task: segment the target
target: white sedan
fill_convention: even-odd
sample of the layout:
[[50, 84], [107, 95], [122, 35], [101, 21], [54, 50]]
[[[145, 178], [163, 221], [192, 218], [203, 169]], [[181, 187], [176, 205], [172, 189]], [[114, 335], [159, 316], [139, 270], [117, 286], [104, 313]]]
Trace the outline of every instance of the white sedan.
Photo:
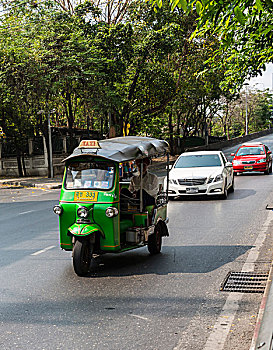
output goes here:
[[[233, 192], [234, 190], [234, 175], [231, 161], [229, 163], [222, 151], [198, 151], [196, 152], [186, 152], [180, 155], [169, 172], [169, 179], [168, 194], [170, 198], [173, 197], [188, 195], [219, 195], [220, 198], [227, 199], [228, 191]], [[165, 186], [168, 184], [165, 178]]]

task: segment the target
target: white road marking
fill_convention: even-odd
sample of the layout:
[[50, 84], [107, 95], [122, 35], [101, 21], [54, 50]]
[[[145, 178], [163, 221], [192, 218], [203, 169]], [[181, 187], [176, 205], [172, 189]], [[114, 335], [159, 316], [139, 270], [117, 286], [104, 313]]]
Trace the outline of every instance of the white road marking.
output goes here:
[[35, 211], [33, 210], [29, 210], [31, 211], [22, 212], [17, 215], [22, 215], [27, 214]]
[[[222, 350], [228, 335], [237, 311], [239, 307], [239, 303], [243, 297], [243, 293], [229, 293], [228, 297], [219, 317], [214, 326], [212, 332], [208, 338], [203, 350]], [[242, 271], [249, 272], [254, 271], [254, 265], [259, 255], [259, 251], [266, 237], [266, 232], [273, 218], [273, 212], [269, 210], [267, 218], [263, 225], [261, 230], [254, 244], [249, 253], [245, 263], [243, 266]]]
[[43, 249], [31, 254], [33, 256], [35, 256], [45, 252], [51, 249], [55, 248], [55, 246], [50, 246], [48, 247]]
[[129, 314], [130, 316], [138, 318], [144, 320], [149, 321], [149, 319], [145, 317], [138, 315], [133, 314]]

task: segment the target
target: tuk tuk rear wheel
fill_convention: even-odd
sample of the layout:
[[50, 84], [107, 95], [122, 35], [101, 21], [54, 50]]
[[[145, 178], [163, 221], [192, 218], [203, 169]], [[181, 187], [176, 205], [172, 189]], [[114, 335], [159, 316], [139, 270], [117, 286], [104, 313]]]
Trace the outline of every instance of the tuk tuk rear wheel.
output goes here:
[[148, 237], [148, 250], [152, 256], [153, 255], [160, 253], [161, 249], [162, 241], [161, 228], [160, 224], [157, 224], [155, 227], [154, 233]]
[[91, 261], [92, 257], [93, 245], [87, 240], [89, 239], [76, 239], [73, 250], [73, 265], [75, 273], [79, 276], [85, 276], [88, 274]]

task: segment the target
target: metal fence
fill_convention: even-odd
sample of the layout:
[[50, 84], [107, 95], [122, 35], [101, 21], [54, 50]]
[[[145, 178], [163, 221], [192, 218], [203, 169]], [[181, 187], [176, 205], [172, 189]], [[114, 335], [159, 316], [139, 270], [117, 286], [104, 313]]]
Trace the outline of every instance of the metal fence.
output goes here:
[[44, 154], [44, 150], [43, 137], [41, 136], [37, 136], [33, 138], [33, 150], [32, 154], [35, 155], [42, 155]]
[[[12, 138], [7, 139], [7, 138], [3, 140], [1, 153], [1, 157], [13, 157], [17, 156], [16, 145], [15, 140]], [[20, 142], [20, 148], [18, 145], [18, 150], [19, 150], [21, 154], [28, 155], [29, 155], [29, 151], [28, 142], [27, 140], [22, 140], [24, 141]]]

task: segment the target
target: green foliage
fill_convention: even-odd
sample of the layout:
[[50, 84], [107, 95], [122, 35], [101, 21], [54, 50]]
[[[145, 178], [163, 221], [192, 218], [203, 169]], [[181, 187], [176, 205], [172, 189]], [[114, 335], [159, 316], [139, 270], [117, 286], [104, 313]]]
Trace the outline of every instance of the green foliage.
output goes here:
[[234, 101], [222, 100], [222, 107], [212, 120], [212, 135], [219, 136], [223, 135], [223, 134], [228, 136], [228, 138], [241, 136], [245, 134], [246, 130], [246, 109], [247, 107], [248, 130], [249, 133], [260, 131], [268, 128], [272, 121], [272, 94], [265, 90], [261, 91], [257, 90], [250, 90], [244, 91]]
[[[182, 7], [186, 14], [195, 10], [198, 15], [196, 32], [192, 35], [192, 39], [212, 34], [218, 37], [220, 42], [216, 55], [224, 55], [223, 64], [227, 69], [222, 86], [226, 88], [233, 89], [234, 92], [241, 87], [246, 78], [260, 74], [265, 68], [266, 63], [272, 62], [273, 54], [273, 37], [272, 33], [273, 23], [272, 11], [273, 7], [273, 2], [270, 0], [255, 0], [223, 1], [213, 0], [211, 1], [185, 0]], [[175, 0], [165, 1], [171, 4], [173, 10], [181, 8], [180, 3]], [[216, 70], [219, 66], [218, 61], [212, 57], [209, 62]], [[162, 2], [154, 2], [160, 9]]]
[[241, 25], [244, 25], [246, 21], [246, 19], [244, 15], [239, 6], [236, 6], [234, 9], [234, 13], [236, 17], [236, 18]]
[[[1, 96], [0, 123], [4, 131], [15, 134], [19, 137], [42, 133], [47, 137], [47, 117], [52, 108], [56, 109], [56, 113], [50, 115], [53, 126], [63, 126], [99, 129], [104, 134], [109, 133], [109, 124], [114, 125], [118, 134], [122, 134], [124, 125], [130, 124], [130, 135], [139, 134], [171, 139], [174, 148], [176, 141], [191, 135], [203, 136], [207, 123], [221, 107], [220, 100], [222, 96], [232, 100], [234, 94], [228, 91], [234, 91], [245, 73], [241, 61], [247, 66], [251, 48], [245, 44], [244, 51], [235, 50], [232, 30], [237, 30], [245, 19], [245, 27], [250, 19], [245, 13], [245, 8], [238, 3], [238, 9], [228, 6], [228, 15], [222, 16], [214, 1], [175, 1], [173, 7], [163, 1], [160, 11], [156, 12], [147, 3], [140, 0], [132, 2], [122, 22], [113, 23], [102, 20], [103, 9], [96, 7], [93, 2], [83, 2], [71, 12], [61, 10], [56, 2], [47, 0], [38, 3], [34, 6], [28, 3], [26, 7], [18, 1], [6, 15], [1, 18], [0, 27], [0, 92]], [[209, 25], [210, 15], [218, 29], [221, 23], [226, 27], [221, 36], [223, 45], [229, 45], [224, 53], [219, 46], [218, 32]], [[257, 1], [254, 10], [259, 17], [261, 10], [261, 4]], [[262, 29], [265, 37], [272, 35], [268, 27]], [[201, 27], [205, 36], [196, 38], [197, 25], [200, 33]], [[211, 9], [217, 9], [218, 15], [212, 17]], [[195, 19], [199, 17], [203, 19], [203, 27]], [[238, 69], [234, 71], [230, 67], [238, 65]], [[252, 65], [257, 64], [253, 58]]]

